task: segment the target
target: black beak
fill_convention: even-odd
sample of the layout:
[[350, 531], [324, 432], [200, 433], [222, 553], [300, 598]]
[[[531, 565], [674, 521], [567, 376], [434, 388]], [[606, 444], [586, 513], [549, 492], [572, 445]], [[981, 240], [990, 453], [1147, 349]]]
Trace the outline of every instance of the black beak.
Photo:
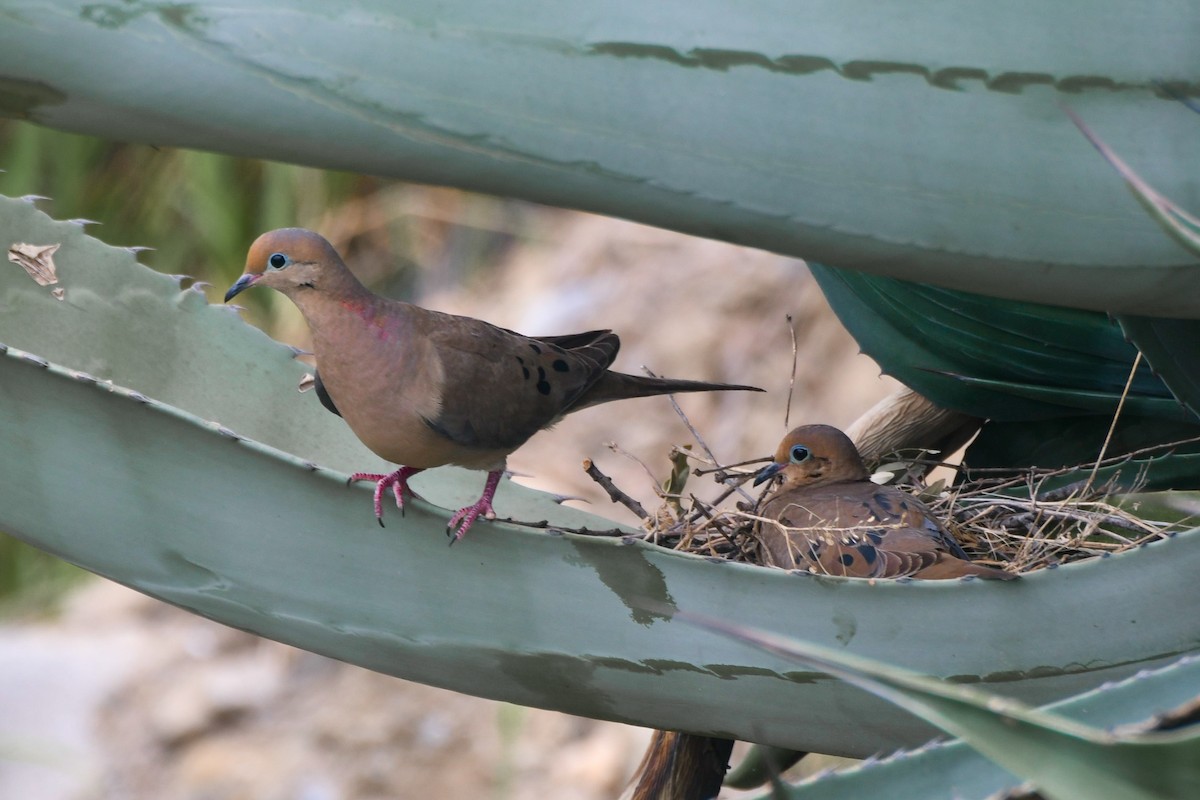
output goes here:
[[756, 474], [752, 485], [756, 486], [775, 477], [779, 472], [788, 465], [785, 463], [772, 463], [765, 467]]
[[229, 288], [224, 297], [224, 302], [228, 302], [237, 295], [254, 284], [262, 275], [250, 273], [244, 274]]

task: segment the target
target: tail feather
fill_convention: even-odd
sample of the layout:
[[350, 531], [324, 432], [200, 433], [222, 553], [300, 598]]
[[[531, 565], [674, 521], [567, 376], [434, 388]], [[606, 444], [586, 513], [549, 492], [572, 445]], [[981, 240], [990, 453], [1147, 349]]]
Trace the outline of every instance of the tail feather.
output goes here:
[[670, 731], [656, 730], [633, 780], [634, 788], [628, 800], [710, 800], [718, 795], [725, 777], [733, 744], [731, 740]]
[[572, 411], [599, 404], [618, 400], [675, 393], [714, 391], [744, 391], [763, 392], [761, 388], [751, 386], [689, 380], [630, 375], [623, 373], [608, 371], [579, 398], [571, 407]]

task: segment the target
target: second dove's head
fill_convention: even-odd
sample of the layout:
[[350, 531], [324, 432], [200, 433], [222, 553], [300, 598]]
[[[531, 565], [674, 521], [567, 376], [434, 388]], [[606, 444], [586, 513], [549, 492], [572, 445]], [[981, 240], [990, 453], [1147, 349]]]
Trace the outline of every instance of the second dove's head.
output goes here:
[[826, 425], [807, 425], [796, 428], [784, 437], [775, 454], [773, 462], [756, 474], [755, 485], [779, 476], [781, 481], [779, 492], [799, 487], [846, 481], [869, 480], [869, 474], [853, 442], [839, 429]]
[[290, 296], [305, 289], [332, 289], [324, 284], [341, 279], [347, 272], [337, 252], [325, 238], [314, 232], [300, 228], [285, 228], [264, 233], [255, 240], [248, 253], [244, 274], [231, 286], [224, 298], [226, 302], [246, 289], [256, 285], [268, 286]]

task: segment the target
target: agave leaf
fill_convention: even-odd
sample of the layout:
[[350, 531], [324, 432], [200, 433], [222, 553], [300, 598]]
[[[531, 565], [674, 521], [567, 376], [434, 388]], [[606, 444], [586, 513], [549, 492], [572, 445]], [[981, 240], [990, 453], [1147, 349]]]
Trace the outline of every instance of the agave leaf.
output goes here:
[[[1000, 420], [1024, 420], [1063, 417], [1082, 409], [1111, 416], [1126, 384], [1137, 352], [1103, 314], [999, 299], [810, 264], [810, 268], [836, 313], [866, 353], [879, 362], [883, 370], [938, 404], [977, 416]], [[1131, 388], [1131, 399], [1156, 413], [1175, 402], [1169, 390], [1147, 365], [1140, 365]]]
[[1116, 0], [997, 3], [965, 0], [947, 15], [943, 3], [919, 2], [888, 8], [867, 0], [705, 4], [670, 0], [653, 8], [627, 0], [581, 5], [513, 3], [362, 0], [338, 9], [296, 0], [231, 5], [208, 0], [169, 5], [85, 0], [3, 0], [0, 4], [0, 110], [49, 126], [119, 139], [201, 148], [457, 186], [605, 213], [858, 269], [1005, 297], [1156, 316], [1200, 317], [1196, 258], [1167, 237], [1113, 177], [1058, 107], [1066, 99], [1167, 196], [1196, 198], [1200, 176], [1178, 165], [1200, 163], [1200, 136], [1170, 96], [1200, 94], [1194, 39], [1197, 10], [1183, 3], [1149, 10]]
[[[1109, 434], [1110, 420], [1096, 416], [1026, 422], [987, 422], [971, 445], [963, 462], [970, 478], [1020, 472], [1014, 465], [1031, 466], [1050, 469], [1078, 466], [1082, 467], [1038, 484], [1041, 492], [1088, 478]], [[1114, 430], [1106, 455], [1139, 452], [1097, 470], [1092, 484], [1099, 486], [1108, 485], [1127, 491], [1161, 491], [1183, 488], [1200, 488], [1200, 443], [1194, 440], [1200, 430], [1182, 428], [1176, 423], [1152, 418], [1123, 416]], [[1168, 447], [1162, 445], [1180, 441], [1176, 437], [1189, 431], [1193, 441]]]
[[[1160, 377], [1144, 359], [1134, 371], [1137, 350], [1104, 314], [1000, 299], [809, 264], [832, 307], [866, 353], [879, 362], [883, 370], [940, 405], [990, 420], [967, 451], [966, 462], [974, 469], [1071, 466], [1096, 459], [1129, 381], [1118, 431], [1105, 454], [1113, 456], [1200, 436], [1197, 418], [1163, 381], [1168, 374], [1176, 385], [1185, 385], [1189, 368], [1200, 368], [1187, 354], [1196, 349], [1196, 339], [1188, 339], [1189, 321], [1140, 319], [1154, 331], [1171, 331], [1170, 355], [1154, 360], [1176, 368]], [[1135, 479], [1148, 478], [1147, 488], [1188, 488], [1200, 485], [1200, 466], [1190, 454], [1198, 449], [1194, 444], [1121, 469], [1127, 488]]]
[[[1056, 711], [1035, 708], [967, 686], [956, 685], [850, 653], [770, 633], [743, 628], [717, 619], [676, 611], [677, 616], [775, 655], [788, 657], [808, 667], [823, 670], [911, 712], [957, 736], [994, 761], [1038, 786], [1048, 797], [1063, 800], [1080, 797], [1098, 800], [1160, 800], [1193, 796], [1200, 791], [1200, 726], [1173, 732], [1117, 732], [1082, 724]], [[1192, 658], [1177, 667], [1189, 680], [1180, 684], [1177, 674], [1171, 689], [1187, 688], [1183, 701], [1194, 702], [1197, 698], [1195, 678], [1200, 675], [1200, 660]], [[1151, 699], [1144, 691], [1137, 701], [1144, 703]], [[1097, 703], [1095, 693], [1088, 702]]]
[[1066, 113], [1084, 135], [1126, 182], [1129, 188], [1152, 216], [1172, 236], [1191, 252], [1200, 255], [1200, 219], [1191, 215], [1157, 191], [1143, 179], [1074, 112], [1066, 107]]
[[[1194, 320], [1157, 318], [1125, 314], [1117, 317], [1126, 336], [1137, 346], [1179, 401], [1195, 415], [1200, 416], [1200, 328]], [[1153, 188], [1124, 161], [1076, 114], [1068, 108], [1066, 112], [1078, 128], [1121, 176], [1138, 199], [1167, 232], [1194, 253], [1200, 254], [1200, 219], [1189, 214]], [[1189, 102], [1188, 106], [1194, 110], [1195, 106]]]
[[[378, 466], [338, 419], [295, 388], [303, 370], [283, 348], [198, 293], [136, 263], [130, 252], [109, 247], [17, 200], [0, 199], [0, 242], [61, 243], [56, 259], [63, 300], [57, 300], [14, 265], [0, 272], [0, 340], [11, 343], [0, 363], [0, 529], [127, 586], [231, 625], [386, 673], [473, 694], [603, 718], [851, 755], [922, 742], [933, 733], [929, 726], [831, 679], [729, 644], [698, 641], [697, 632], [638, 606], [647, 597], [838, 647], [958, 681], [997, 685], [1030, 702], [1047, 702], [1200, 648], [1200, 621], [1174, 611], [1200, 603], [1200, 585], [1174, 577], [1200, 569], [1200, 529], [1122, 555], [1033, 574], [1016, 583], [855, 581], [721, 563], [616, 538], [547, 533], [497, 522], [483, 525], [452, 549], [443, 534], [448, 511], [478, 494], [479, 474], [441, 468], [419, 476], [417, 489], [434, 504], [417, 502], [381, 531], [372, 518], [367, 487], [346, 488], [346, 471]], [[506, 484], [496, 500], [500, 513], [565, 527], [610, 528], [602, 519], [557, 506], [542, 494]], [[1096, 635], [1096, 608], [1108, 607], [1113, 585], [1125, 587], [1114, 636]]]
[[[780, 797], [790, 800], [818, 800], [853, 797], [868, 800], [982, 800], [1018, 790], [1029, 776], [1014, 774], [959, 739], [864, 763], [856, 767], [818, 777], [784, 789]], [[1200, 662], [1191, 656], [1162, 669], [1143, 672], [1131, 678], [1045, 706], [1043, 710], [1066, 719], [1087, 723], [1093, 730], [1115, 726], [1146, 726], [1148, 712], [1155, 713], [1196, 702]], [[1104, 758], [1073, 776], [1073, 792], [1070, 797], [1093, 797], [1094, 782], [1112, 782]], [[1144, 792], [1141, 796], [1162, 797]]]
[[1117, 319], [1126, 336], [1137, 346], [1151, 366], [1183, 406], [1189, 409], [1193, 415], [1200, 417], [1200, 327], [1195, 320], [1155, 318], [1133, 315], [1119, 315]]

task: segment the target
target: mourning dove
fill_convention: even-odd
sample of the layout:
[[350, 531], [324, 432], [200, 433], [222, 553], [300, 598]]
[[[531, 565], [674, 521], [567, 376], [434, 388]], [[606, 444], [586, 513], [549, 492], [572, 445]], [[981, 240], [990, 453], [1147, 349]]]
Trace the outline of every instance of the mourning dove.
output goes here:
[[608, 370], [619, 349], [619, 337], [607, 330], [540, 338], [528, 337], [473, 318], [440, 313], [373, 294], [357, 280], [328, 241], [312, 231], [294, 228], [266, 232], [250, 246], [245, 273], [226, 292], [226, 302], [254, 284], [276, 288], [294, 302], [310, 326], [317, 365], [316, 390], [324, 406], [342, 417], [359, 439], [380, 457], [403, 466], [388, 474], [355, 473], [350, 480], [375, 480], [375, 513], [382, 526], [382, 495], [391, 488], [402, 511], [410, 477], [425, 469], [450, 464], [489, 472], [481, 499], [453, 514], [447, 528], [457, 528], [452, 542], [464, 536], [478, 517], [494, 518], [492, 501], [509, 454], [564, 415], [603, 402], [668, 393], [719, 390], [762, 391], [754, 387], [634, 376]]
[[954, 538], [918, 499], [896, 488], [872, 483], [864, 463], [852, 441], [841, 431], [828, 425], [808, 425], [794, 429], [782, 441], [772, 463], [756, 474], [754, 485], [779, 477], [780, 485], [761, 508], [758, 535], [764, 558], [775, 565], [787, 568], [806, 568], [817, 573], [849, 577], [946, 579], [967, 576], [1004, 580], [1016, 579], [1016, 574], [971, 562]]

